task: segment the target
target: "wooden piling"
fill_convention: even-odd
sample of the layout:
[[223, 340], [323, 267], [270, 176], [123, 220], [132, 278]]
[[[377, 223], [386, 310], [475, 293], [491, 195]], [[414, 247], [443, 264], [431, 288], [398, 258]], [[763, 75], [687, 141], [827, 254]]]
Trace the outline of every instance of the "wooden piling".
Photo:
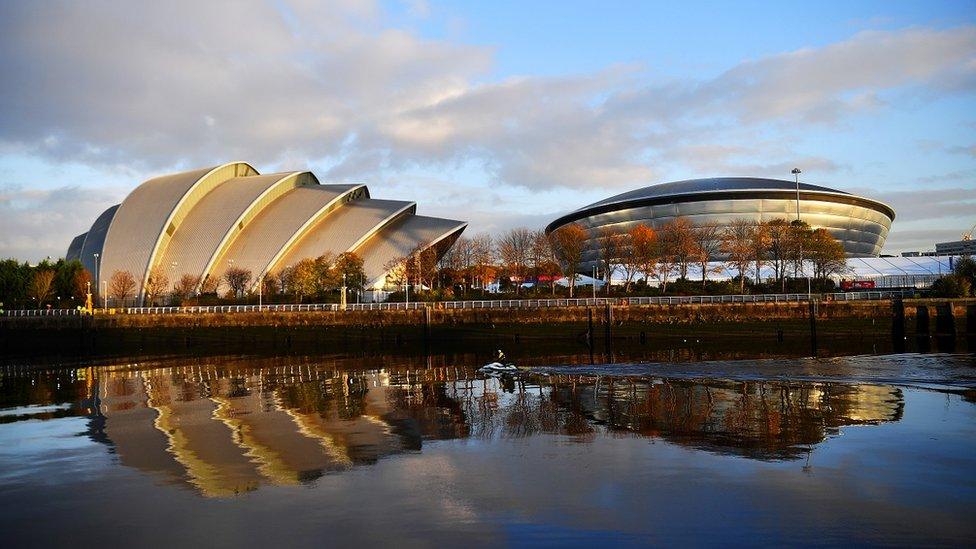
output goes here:
[[930, 319], [928, 307], [924, 305], [920, 305], [916, 307], [916, 337], [928, 337], [930, 332]]
[[892, 327], [891, 334], [894, 352], [899, 353], [905, 352], [905, 308], [903, 300], [899, 298], [892, 301]]
[[967, 317], [966, 332], [967, 336], [976, 337], [976, 304], [969, 304], [967, 307]]
[[955, 320], [953, 314], [953, 309], [951, 301], [936, 305], [936, 335], [939, 337], [950, 337], [954, 338], [956, 334]]
[[810, 333], [811, 356], [816, 357], [818, 352], [817, 337], [816, 314], [817, 305], [815, 301], [811, 300], [808, 304], [809, 311]]

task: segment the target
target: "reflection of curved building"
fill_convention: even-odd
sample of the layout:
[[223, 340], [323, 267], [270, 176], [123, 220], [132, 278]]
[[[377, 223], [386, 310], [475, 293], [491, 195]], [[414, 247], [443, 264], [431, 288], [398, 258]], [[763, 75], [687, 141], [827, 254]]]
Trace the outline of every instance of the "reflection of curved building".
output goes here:
[[[656, 229], [677, 217], [684, 217], [696, 225], [728, 225], [731, 221], [741, 219], [754, 222], [778, 219], [794, 220], [797, 215], [796, 182], [761, 178], [722, 177], [717, 178], [689, 180], [653, 185], [614, 196], [589, 205], [556, 219], [546, 229], [547, 233], [571, 223], [579, 223], [591, 236], [579, 272], [589, 272], [595, 265], [598, 251], [595, 238], [604, 232], [623, 233], [642, 223]], [[895, 215], [890, 207], [880, 202], [825, 187], [800, 183], [799, 207], [801, 219], [815, 228], [825, 228], [840, 241], [850, 257], [875, 257], [879, 255]]]
[[[89, 417], [89, 438], [110, 448], [120, 464], [144, 472], [158, 481], [185, 486], [206, 497], [227, 497], [269, 485], [295, 485], [404, 452], [421, 450], [425, 441], [464, 438], [509, 439], [556, 433], [585, 443], [606, 435], [651, 437], [701, 450], [765, 460], [797, 458], [843, 426], [900, 420], [904, 404], [901, 391], [893, 386], [810, 383], [667, 380], [554, 375], [515, 383], [494, 379], [474, 379], [472, 371], [446, 366], [361, 370], [362, 360], [312, 365], [297, 356], [261, 359], [195, 359], [185, 364], [169, 360], [136, 368], [110, 366], [62, 372], [27, 370], [21, 375], [2, 378], [4, 385], [28, 400], [9, 404], [30, 406], [31, 416], [0, 416], [0, 422], [52, 418], [59, 414]], [[70, 410], [48, 406], [65, 402], [80, 403]]]
[[96, 219], [90, 230], [72, 240], [65, 258], [80, 259], [93, 275], [107, 281], [115, 271], [128, 271], [136, 279], [139, 298], [152, 268], [162, 266], [168, 274], [219, 277], [231, 266], [252, 271], [255, 286], [262, 276], [295, 264], [302, 259], [353, 251], [363, 257], [368, 286], [382, 286], [389, 262], [422, 247], [445, 251], [467, 226], [464, 222], [416, 215], [415, 202], [372, 199], [365, 184], [321, 185], [312, 172], [292, 172], [261, 175], [247, 163], [237, 162], [153, 178], [134, 189], [121, 204], [108, 209]]

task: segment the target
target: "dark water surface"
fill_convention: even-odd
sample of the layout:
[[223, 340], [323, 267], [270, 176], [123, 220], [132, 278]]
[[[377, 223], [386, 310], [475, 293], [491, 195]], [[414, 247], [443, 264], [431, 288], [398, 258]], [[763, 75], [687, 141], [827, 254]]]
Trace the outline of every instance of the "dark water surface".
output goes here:
[[976, 362], [972, 354], [907, 355], [575, 366], [541, 365], [515, 379], [486, 378], [475, 373], [476, 357], [461, 355], [415, 358], [230, 357], [120, 361], [79, 366], [23, 364], [0, 368], [0, 529], [4, 546], [401, 546], [717, 544], [838, 545], [969, 545], [976, 535]]

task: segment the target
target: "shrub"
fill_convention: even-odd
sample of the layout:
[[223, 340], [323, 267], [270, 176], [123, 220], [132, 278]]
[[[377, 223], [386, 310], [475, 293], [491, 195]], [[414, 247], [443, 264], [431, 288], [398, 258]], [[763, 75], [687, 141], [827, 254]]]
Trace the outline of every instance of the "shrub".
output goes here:
[[968, 279], [956, 274], [942, 276], [933, 283], [930, 290], [933, 296], [951, 298], [966, 297], [970, 295], [971, 288], [971, 284]]

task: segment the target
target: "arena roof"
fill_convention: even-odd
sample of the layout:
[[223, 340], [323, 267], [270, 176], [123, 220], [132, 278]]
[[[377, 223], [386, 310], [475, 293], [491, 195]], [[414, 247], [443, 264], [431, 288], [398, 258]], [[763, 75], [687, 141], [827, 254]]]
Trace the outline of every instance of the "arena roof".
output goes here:
[[[714, 178], [692, 179], [652, 185], [612, 196], [580, 208], [556, 219], [545, 229], [549, 232], [560, 226], [594, 215], [629, 208], [684, 201], [725, 200], [748, 197], [767, 198], [796, 192], [797, 185], [796, 181], [748, 177], [716, 177]], [[869, 207], [886, 215], [893, 220], [895, 216], [894, 210], [885, 204], [835, 189], [801, 182], [799, 185], [801, 200], [812, 199]]]

